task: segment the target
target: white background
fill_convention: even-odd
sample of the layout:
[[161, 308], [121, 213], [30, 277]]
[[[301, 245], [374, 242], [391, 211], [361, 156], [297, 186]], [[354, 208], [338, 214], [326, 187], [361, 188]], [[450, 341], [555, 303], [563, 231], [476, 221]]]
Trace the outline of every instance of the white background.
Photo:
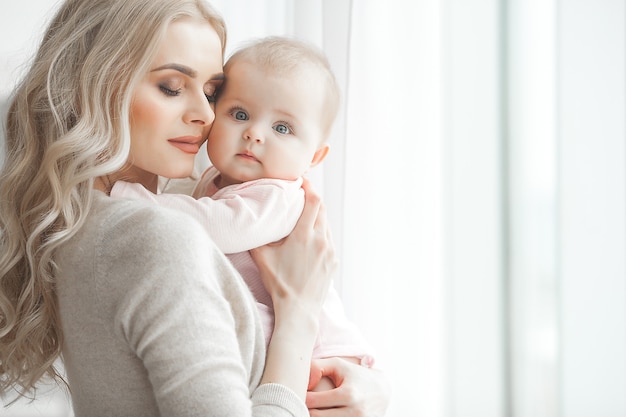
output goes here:
[[[274, 33], [296, 34], [317, 42], [328, 52], [343, 89], [345, 106], [336, 126], [331, 154], [314, 176], [324, 195], [342, 263], [342, 275], [336, 280], [349, 314], [379, 350], [379, 365], [387, 369], [395, 387], [389, 417], [622, 417], [626, 415], [626, 8], [623, 0], [366, 0], [348, 1], [216, 0], [229, 25], [230, 48], [246, 37]], [[6, 94], [39, 36], [47, 12], [55, 1], [29, 0], [28, 4], [4, 1], [0, 6], [4, 19], [0, 29], [0, 94]], [[58, 396], [35, 403], [45, 416], [65, 416], [68, 410]], [[21, 409], [11, 408], [4, 415], [17, 416]], [[20, 415], [33, 416], [33, 405]]]

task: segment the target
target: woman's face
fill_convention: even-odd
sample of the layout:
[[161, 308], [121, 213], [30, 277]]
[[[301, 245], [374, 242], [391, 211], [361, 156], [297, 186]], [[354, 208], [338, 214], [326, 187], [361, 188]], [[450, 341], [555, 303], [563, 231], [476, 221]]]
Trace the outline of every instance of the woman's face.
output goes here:
[[214, 95], [223, 81], [221, 42], [216, 32], [207, 22], [190, 18], [186, 18], [171, 23], [158, 52], [149, 70], [134, 92], [130, 113], [131, 141], [129, 162], [131, 166], [125, 173], [145, 185], [153, 180], [155, 174], [169, 178], [182, 178], [192, 174], [195, 156], [201, 144], [205, 141], [214, 118]]

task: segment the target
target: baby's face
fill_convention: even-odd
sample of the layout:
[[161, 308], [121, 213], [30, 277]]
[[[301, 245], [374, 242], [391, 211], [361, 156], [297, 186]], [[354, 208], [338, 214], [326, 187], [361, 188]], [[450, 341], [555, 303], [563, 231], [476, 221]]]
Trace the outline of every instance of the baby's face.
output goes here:
[[239, 62], [229, 68], [226, 84], [219, 95], [215, 111], [216, 117], [208, 138], [207, 149], [210, 161], [222, 173], [223, 186], [262, 178], [295, 179], [304, 174], [316, 161], [316, 152], [320, 149], [323, 135], [324, 96], [319, 84], [304, 76], [276, 76], [269, 72], [257, 69], [251, 63]]

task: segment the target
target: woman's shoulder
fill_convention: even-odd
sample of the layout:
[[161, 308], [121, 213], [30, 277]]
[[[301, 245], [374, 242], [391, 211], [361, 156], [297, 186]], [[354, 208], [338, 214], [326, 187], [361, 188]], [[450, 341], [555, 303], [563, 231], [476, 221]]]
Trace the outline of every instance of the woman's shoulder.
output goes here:
[[193, 217], [181, 211], [167, 208], [145, 201], [126, 199], [117, 199], [99, 195], [94, 203], [93, 212], [90, 218], [92, 232], [98, 236], [101, 245], [130, 246], [137, 247], [141, 249], [157, 250], [161, 248], [172, 251], [187, 250], [196, 246], [212, 245], [212, 241]]
[[197, 222], [189, 215], [181, 211], [164, 207], [145, 200], [107, 197], [103, 195], [98, 195], [95, 199], [92, 218], [97, 219], [102, 223], [106, 223], [109, 227], [144, 227], [149, 224], [155, 227], [172, 227], [177, 228], [186, 227], [186, 225], [194, 226]]
[[95, 269], [103, 282], [110, 280], [131, 279], [126, 285], [142, 285], [140, 277], [149, 277], [149, 286], [158, 285], [165, 287], [172, 285], [181, 285], [183, 281], [205, 280], [210, 276], [215, 283], [220, 282], [228, 263], [227, 259], [217, 248], [209, 236], [195, 219], [183, 212], [140, 200], [122, 199], [100, 196], [95, 202], [87, 227], [76, 244], [92, 245]]

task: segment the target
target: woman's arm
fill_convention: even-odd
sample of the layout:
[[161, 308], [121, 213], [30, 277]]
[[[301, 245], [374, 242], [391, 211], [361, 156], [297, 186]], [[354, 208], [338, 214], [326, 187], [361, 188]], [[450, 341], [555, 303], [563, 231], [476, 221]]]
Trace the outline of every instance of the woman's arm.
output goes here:
[[305, 192], [305, 206], [301, 216], [292, 233], [280, 242], [253, 249], [252, 255], [259, 268], [264, 284], [271, 296], [274, 304], [275, 318], [274, 333], [267, 352], [266, 367], [261, 384], [281, 381], [304, 399], [306, 395], [311, 355], [318, 328], [318, 317], [331, 281], [331, 276], [337, 265], [323, 206], [319, 197], [311, 189], [309, 184], [306, 180], [303, 185]]
[[[74, 374], [85, 375], [84, 383], [91, 386], [111, 380], [125, 401], [124, 409], [142, 404], [157, 404], [162, 415], [189, 415], [276, 416], [293, 415], [304, 416], [308, 414], [302, 398], [278, 379], [272, 384], [257, 386], [263, 374], [265, 354], [264, 342], [255, 307], [245, 285], [230, 264], [192, 219], [185, 214], [135, 202], [114, 203], [129, 210], [117, 210], [95, 222], [89, 233], [93, 248], [81, 245], [68, 251], [85, 265], [85, 273], [78, 274], [76, 279], [90, 296], [79, 298], [83, 309], [71, 319], [76, 320], [72, 357]], [[76, 347], [77, 334], [95, 341]], [[87, 358], [80, 367], [77, 362], [82, 356], [99, 358], [95, 362]], [[66, 306], [74, 293], [66, 295]], [[101, 376], [92, 381], [91, 373]], [[121, 407], [104, 402], [111, 407]]]

